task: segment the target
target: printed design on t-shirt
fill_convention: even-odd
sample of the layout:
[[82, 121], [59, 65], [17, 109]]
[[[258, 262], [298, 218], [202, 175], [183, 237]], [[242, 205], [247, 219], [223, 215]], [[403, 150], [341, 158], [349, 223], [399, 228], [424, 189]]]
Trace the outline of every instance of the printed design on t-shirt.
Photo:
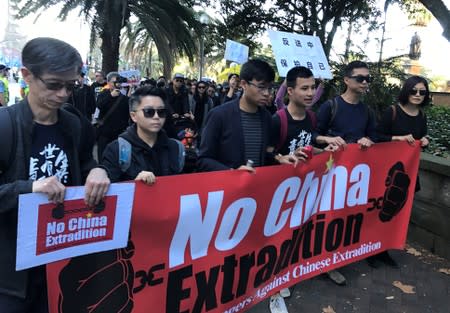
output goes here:
[[302, 130], [298, 135], [298, 136], [292, 139], [288, 147], [289, 149], [289, 154], [294, 154], [294, 153], [297, 148], [304, 147], [310, 145], [311, 145], [312, 135], [311, 133], [304, 130]]
[[36, 158], [32, 157], [30, 159], [29, 176], [31, 180], [41, 180], [52, 176], [56, 176], [59, 181], [64, 184], [68, 182], [69, 171], [68, 158], [65, 152], [55, 144], [48, 143], [43, 150], [39, 152], [40, 157]]

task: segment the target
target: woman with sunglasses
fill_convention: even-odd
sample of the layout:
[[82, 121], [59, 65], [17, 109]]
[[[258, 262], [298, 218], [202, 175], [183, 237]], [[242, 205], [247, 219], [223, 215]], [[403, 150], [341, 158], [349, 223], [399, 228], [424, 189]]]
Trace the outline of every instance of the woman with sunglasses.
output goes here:
[[199, 130], [203, 128], [206, 117], [208, 113], [213, 107], [213, 101], [208, 95], [206, 91], [208, 87], [207, 83], [203, 81], [198, 81], [195, 92], [192, 98], [191, 105], [191, 112], [193, 112], [195, 122]]
[[129, 101], [130, 113], [130, 118], [134, 123], [130, 126], [114, 141], [107, 146], [103, 154], [102, 163], [108, 170], [112, 182], [132, 180], [142, 181], [148, 184], [153, 184], [158, 176], [173, 175], [181, 172], [179, 157], [180, 155], [179, 151], [181, 144], [168, 137], [163, 128], [168, 113], [165, 101], [165, 93], [159, 88], [145, 86], [137, 89], [131, 96]]
[[[429, 103], [429, 89], [427, 80], [420, 76], [412, 76], [407, 79], [402, 87], [398, 97], [398, 104], [392, 105], [386, 109], [380, 122], [377, 128], [378, 140], [387, 142], [392, 141], [406, 141], [413, 147], [417, 139], [422, 147], [426, 147], [430, 141], [426, 138], [427, 132], [427, 121], [426, 116], [421, 108]], [[397, 262], [388, 254], [388, 250], [367, 258], [369, 265], [375, 268], [379, 266], [379, 261], [395, 268], [399, 268]], [[417, 177], [415, 189], [416, 192], [420, 190], [419, 176]]]
[[384, 113], [382, 118], [378, 126], [378, 137], [380, 141], [407, 141], [410, 145], [415, 145], [415, 140], [419, 140], [421, 147], [426, 147], [430, 141], [426, 138], [427, 132], [427, 121], [426, 116], [421, 108], [425, 106], [429, 103], [429, 89], [427, 80], [420, 76], [412, 76], [406, 80], [398, 96], [398, 104], [390, 106]]

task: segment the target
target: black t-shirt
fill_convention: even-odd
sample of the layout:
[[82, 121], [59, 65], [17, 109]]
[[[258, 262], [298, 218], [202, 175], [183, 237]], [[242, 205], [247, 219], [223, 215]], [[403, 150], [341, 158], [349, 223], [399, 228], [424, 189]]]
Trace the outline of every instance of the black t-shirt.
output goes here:
[[34, 127], [30, 160], [29, 165], [29, 179], [36, 181], [37, 180], [41, 180], [55, 175], [61, 183], [65, 185], [71, 185], [69, 162], [67, 155], [63, 148], [64, 146], [64, 139], [59, 129], [58, 124], [48, 125], [44, 125], [36, 123]]
[[414, 139], [418, 140], [427, 135], [427, 121], [426, 116], [421, 110], [417, 116], [411, 116], [404, 112], [402, 108], [398, 105], [396, 105], [395, 114], [395, 119], [394, 117], [393, 108], [389, 107], [384, 113], [382, 118], [377, 128], [380, 141], [391, 141], [392, 136], [401, 136], [411, 134], [413, 135]]
[[96, 82], [92, 83], [90, 87], [92, 88], [95, 94], [95, 98], [97, 98], [98, 94], [102, 91], [103, 87], [107, 84], [106, 80], [105, 82], [101, 83]]
[[[314, 130], [312, 122], [309, 115], [305, 112], [305, 118], [302, 120], [294, 120], [286, 108], [285, 110], [287, 117], [287, 122], [288, 126], [286, 139], [281, 147], [277, 152], [284, 155], [292, 153], [298, 148], [310, 145], [312, 145], [312, 134]], [[272, 117], [271, 142], [271, 146], [277, 147], [280, 139], [281, 122], [280, 118], [278, 114], [274, 114]]]

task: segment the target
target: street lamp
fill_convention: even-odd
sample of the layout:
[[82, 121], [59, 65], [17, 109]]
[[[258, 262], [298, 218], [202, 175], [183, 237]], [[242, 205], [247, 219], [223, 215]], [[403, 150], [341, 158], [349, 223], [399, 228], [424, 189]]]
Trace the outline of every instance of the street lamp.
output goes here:
[[199, 22], [201, 23], [200, 42], [200, 55], [199, 74], [199, 81], [202, 80], [203, 75], [204, 57], [204, 29], [207, 25], [209, 22], [209, 16], [204, 12], [202, 12], [199, 17]]

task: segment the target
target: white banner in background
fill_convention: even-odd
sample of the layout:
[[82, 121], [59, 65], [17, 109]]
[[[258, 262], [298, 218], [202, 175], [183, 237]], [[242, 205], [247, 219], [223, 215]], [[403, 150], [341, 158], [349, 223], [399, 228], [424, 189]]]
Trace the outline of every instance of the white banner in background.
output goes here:
[[329, 64], [323, 49], [323, 47], [319, 37], [270, 30], [268, 31], [276, 61], [278, 72], [281, 77], [286, 77], [287, 72], [292, 68], [296, 66], [302, 66], [310, 68], [316, 78], [332, 79], [333, 78]]
[[228, 60], [236, 62], [236, 63], [241, 64], [245, 63], [248, 59], [249, 51], [249, 47], [238, 42], [237, 42], [227, 39], [226, 42], [225, 59]]

